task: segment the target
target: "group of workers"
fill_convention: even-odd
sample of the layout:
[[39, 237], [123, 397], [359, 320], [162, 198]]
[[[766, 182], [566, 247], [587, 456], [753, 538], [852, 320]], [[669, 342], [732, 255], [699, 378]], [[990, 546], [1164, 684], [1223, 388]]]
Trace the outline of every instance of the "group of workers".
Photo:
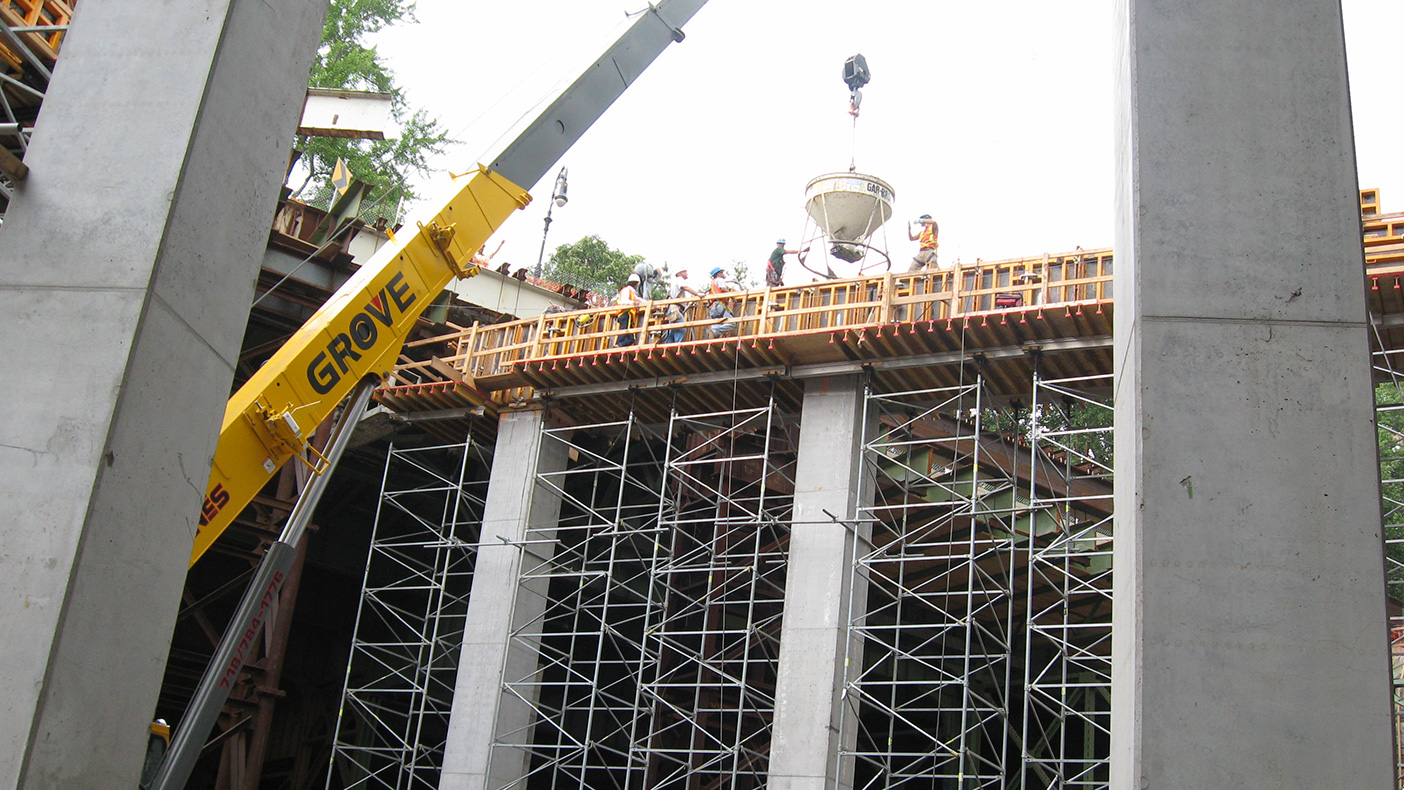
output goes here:
[[[689, 284], [689, 271], [685, 268], [674, 273], [668, 292], [669, 304], [663, 318], [665, 328], [659, 342], [665, 344], [679, 343], [685, 339], [686, 327], [678, 326], [688, 321], [690, 309], [677, 301], [689, 298], [708, 299], [707, 317], [713, 321], [705, 330], [707, 337], [713, 339], [734, 335], [737, 325], [730, 299], [723, 295], [742, 290], [735, 281], [728, 279], [726, 269], [715, 266], [710, 272], [711, 283], [704, 293]], [[647, 309], [659, 271], [650, 264], [642, 263], [635, 268], [619, 291], [614, 304], [621, 309], [615, 316], [615, 323], [622, 332], [616, 339], [616, 347], [632, 346], [639, 342], [639, 334], [627, 331], [638, 326], [641, 311]], [[938, 223], [928, 214], [923, 214], [917, 221], [918, 228], [914, 231], [912, 223], [908, 223], [909, 240], [918, 242], [919, 248], [907, 271], [914, 272], [938, 268]], [[788, 249], [784, 238], [779, 238], [767, 261], [765, 272], [766, 287], [782, 287], [786, 255], [796, 255], [800, 251]]]
[[[737, 328], [730, 300], [725, 295], [742, 290], [740, 286], [728, 277], [726, 269], [715, 266], [710, 272], [710, 284], [704, 292], [691, 286], [688, 271], [685, 267], [674, 274], [667, 293], [670, 300], [693, 298], [700, 300], [710, 298], [706, 315], [714, 322], [705, 329], [708, 338], [720, 338], [735, 334]], [[650, 265], [645, 263], [640, 265], [629, 275], [614, 304], [621, 309], [615, 316], [615, 322], [620, 330], [629, 330], [638, 326], [641, 311], [648, 309], [649, 297], [659, 272]], [[676, 300], [669, 304], [664, 316], [664, 325], [670, 325], [663, 332], [659, 342], [666, 344], [683, 342], [687, 327], [679, 326], [688, 320], [690, 308]], [[626, 331], [616, 338], [616, 347], [631, 346], [639, 342], [638, 334]]]
[[[668, 290], [669, 305], [663, 317], [665, 328], [659, 342], [665, 344], [679, 343], [685, 339], [686, 328], [678, 325], [688, 321], [689, 308], [675, 300], [710, 298], [706, 315], [714, 322], [706, 327], [706, 337], [713, 339], [734, 335], [737, 325], [730, 299], [723, 295], [742, 290], [735, 281], [728, 279], [726, 269], [715, 266], [710, 272], [711, 283], [704, 293], [689, 285], [689, 271], [685, 268], [677, 271]], [[616, 347], [633, 346], [639, 342], [639, 334], [626, 331], [639, 326], [640, 311], [647, 309], [659, 271], [651, 265], [641, 262], [628, 277], [614, 302], [620, 309], [615, 316], [615, 323], [623, 332], [616, 339]], [[918, 242], [919, 248], [909, 267], [909, 273], [938, 268], [938, 223], [928, 214], [923, 214], [917, 221], [918, 229], [913, 231], [912, 223], [908, 223], [909, 240]], [[783, 283], [785, 256], [800, 253], [787, 248], [784, 237], [778, 238], [765, 266], [765, 283], [767, 287], [781, 287]]]

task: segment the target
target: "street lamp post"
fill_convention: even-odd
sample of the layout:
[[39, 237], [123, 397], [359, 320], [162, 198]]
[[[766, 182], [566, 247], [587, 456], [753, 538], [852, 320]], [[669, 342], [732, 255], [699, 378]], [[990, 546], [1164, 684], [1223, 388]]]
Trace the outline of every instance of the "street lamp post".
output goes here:
[[559, 172], [555, 181], [551, 200], [548, 204], [548, 210], [544, 220], [543, 239], [536, 266], [534, 270], [534, 277], [538, 279], [542, 276], [545, 249], [547, 237], [552, 219], [552, 211], [554, 207], [565, 205], [568, 201], [567, 194], [568, 185], [567, 176], [567, 168], [563, 166]]

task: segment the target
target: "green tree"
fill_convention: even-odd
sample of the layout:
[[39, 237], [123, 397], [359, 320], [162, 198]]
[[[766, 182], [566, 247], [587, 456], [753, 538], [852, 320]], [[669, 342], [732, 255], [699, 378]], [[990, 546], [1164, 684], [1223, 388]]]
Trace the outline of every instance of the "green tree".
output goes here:
[[[1051, 432], [1058, 434], [1054, 444], [1063, 449], [1058, 453], [1075, 466], [1102, 467], [1109, 469], [1113, 466], [1113, 439], [1110, 429], [1114, 414], [1109, 397], [1087, 402], [1069, 396], [1040, 404], [1036, 416], [1038, 427], [1046, 435]], [[985, 409], [981, 425], [986, 429], [1028, 441], [1031, 435], [1030, 409], [1026, 404], [1006, 410]]]
[[330, 199], [330, 177], [338, 157], [344, 160], [354, 176], [374, 185], [366, 205], [376, 207], [370, 214], [397, 220], [396, 209], [417, 196], [408, 179], [413, 175], [429, 172], [428, 160], [453, 142], [435, 119], [430, 118], [424, 110], [409, 110], [404, 92], [395, 83], [393, 72], [384, 65], [375, 48], [364, 43], [368, 36], [398, 22], [414, 21], [413, 0], [332, 0], [311, 72], [311, 86], [321, 88], [376, 91], [391, 94], [392, 115], [401, 128], [397, 138], [377, 141], [303, 136], [297, 142], [306, 178], [294, 194], [300, 195], [312, 184], [316, 198]]
[[635, 266], [644, 261], [644, 256], [626, 254], [613, 248], [597, 235], [589, 235], [572, 244], [558, 246], [543, 267], [543, 274], [548, 279], [589, 288], [597, 292], [611, 295], [622, 287]]

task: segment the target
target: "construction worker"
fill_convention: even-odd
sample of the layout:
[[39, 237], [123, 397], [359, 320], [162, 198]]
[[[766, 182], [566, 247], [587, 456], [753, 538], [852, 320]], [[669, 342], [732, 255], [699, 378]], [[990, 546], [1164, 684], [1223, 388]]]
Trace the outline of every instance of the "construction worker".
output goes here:
[[[636, 326], [640, 307], [646, 303], [639, 291], [641, 277], [637, 274], [630, 274], [625, 284], [618, 293], [616, 304], [620, 309], [614, 318], [619, 329], [628, 330]], [[638, 341], [638, 334], [624, 333], [617, 336], [615, 346], [620, 347], [635, 345]]]
[[633, 274], [639, 278], [638, 289], [640, 293], [652, 298], [655, 284], [659, 281], [660, 271], [651, 264], [645, 262], [641, 262], [634, 267]]
[[708, 291], [708, 295], [729, 293], [739, 289], [731, 286], [736, 284], [727, 280], [725, 268], [719, 267], [715, 267], [710, 271], [711, 281], [711, 285]]
[[729, 336], [736, 333], [737, 327], [734, 314], [726, 301], [718, 301], [710, 315], [716, 322], [708, 327], [708, 336], [714, 339]]
[[505, 244], [505, 240], [499, 243], [493, 254], [485, 254], [485, 244], [481, 246], [478, 252], [473, 255], [471, 260], [472, 264], [478, 266], [484, 270], [491, 268], [492, 261]]
[[674, 299], [681, 299], [691, 297], [699, 298], [703, 296], [703, 293], [693, 288], [689, 283], [689, 271], [685, 267], [676, 272], [674, 276], [674, 282], [669, 294], [669, 298]]
[[[688, 270], [684, 268], [676, 272], [672, 289], [669, 294], [669, 298], [673, 300], [679, 300], [690, 297], [700, 298], [703, 294], [691, 287], [688, 283]], [[683, 322], [687, 319], [688, 308], [676, 301], [668, 306], [664, 321], [669, 324], [678, 324]], [[663, 334], [661, 342], [666, 344], [682, 342], [685, 338], [685, 327], [673, 327], [666, 330]]]
[[918, 221], [922, 228], [916, 233], [912, 233], [912, 222], [908, 223], [909, 240], [919, 242], [919, 250], [909, 268], [908, 272], [917, 272], [923, 269], [938, 269], [937, 257], [938, 245], [938, 223], [928, 214], [922, 214]]
[[736, 331], [735, 316], [730, 304], [730, 298], [725, 295], [738, 290], [733, 282], [726, 280], [726, 271], [721, 267], [714, 267], [711, 271], [712, 283], [707, 295], [712, 298], [708, 308], [708, 317], [718, 322], [708, 327], [708, 336], [714, 338], [730, 335]]
[[784, 256], [788, 254], [797, 254], [798, 251], [785, 249], [786, 242], [785, 238], [779, 238], [776, 243], [777, 245], [770, 255], [765, 274], [766, 287], [779, 287], [783, 285]]

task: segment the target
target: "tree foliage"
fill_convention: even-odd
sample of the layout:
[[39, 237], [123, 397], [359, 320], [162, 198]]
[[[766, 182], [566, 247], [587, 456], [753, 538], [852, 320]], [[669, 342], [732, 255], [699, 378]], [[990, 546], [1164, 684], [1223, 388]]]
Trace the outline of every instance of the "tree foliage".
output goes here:
[[391, 216], [398, 206], [417, 197], [408, 178], [429, 171], [428, 160], [452, 142], [438, 122], [421, 109], [410, 111], [403, 90], [395, 84], [394, 73], [382, 62], [374, 46], [367, 46], [366, 37], [396, 23], [413, 21], [414, 3], [410, 0], [333, 0], [324, 25], [323, 36], [314, 59], [310, 80], [312, 87], [385, 92], [391, 95], [393, 117], [401, 128], [397, 138], [377, 141], [302, 136], [297, 143], [307, 177], [295, 193], [301, 195], [310, 185], [318, 197], [330, 196], [329, 180], [338, 157], [344, 160], [355, 177], [374, 185], [367, 204], [376, 206], [375, 216]]
[[755, 289], [759, 287], [757, 280], [752, 272], [750, 263], [742, 260], [734, 260], [730, 272], [732, 281], [733, 280], [744, 289], [749, 290]]
[[622, 287], [635, 266], [644, 261], [644, 256], [627, 254], [613, 248], [597, 235], [589, 235], [572, 244], [558, 246], [543, 267], [543, 274], [547, 279], [588, 287], [601, 293], [611, 295]]
[[1040, 403], [1036, 415], [1031, 417], [1029, 406], [1021, 406], [1008, 410], [986, 409], [982, 418], [982, 425], [989, 430], [1021, 438], [1026, 441], [1031, 437], [1034, 418], [1043, 435], [1058, 434], [1051, 446], [1060, 448], [1063, 455], [1072, 465], [1111, 468], [1113, 464], [1113, 439], [1111, 431], [1113, 413], [1109, 399], [1092, 402], [1066, 397], [1058, 400]]

